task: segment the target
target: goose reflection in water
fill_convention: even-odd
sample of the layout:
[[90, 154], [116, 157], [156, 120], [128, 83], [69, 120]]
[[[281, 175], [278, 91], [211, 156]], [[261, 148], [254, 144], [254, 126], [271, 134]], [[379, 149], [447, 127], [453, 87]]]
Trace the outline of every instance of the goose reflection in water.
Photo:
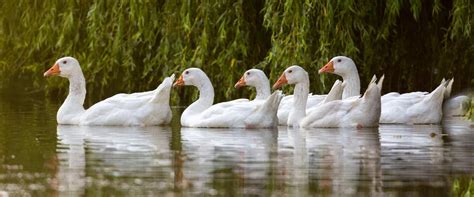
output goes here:
[[173, 178], [172, 155], [169, 150], [171, 134], [171, 127], [93, 127], [71, 126], [60, 125], [57, 127], [58, 137], [58, 144], [57, 148], [59, 163], [59, 168], [57, 176], [57, 188], [59, 192], [67, 190], [67, 194], [75, 194], [84, 195], [87, 188], [94, 187], [101, 189], [111, 187], [117, 191], [123, 190], [126, 193], [136, 190], [145, 191], [151, 188], [157, 188], [166, 189], [168, 183], [173, 183]]
[[435, 179], [433, 175], [442, 173], [444, 154], [443, 148], [442, 131], [440, 125], [385, 125], [380, 128], [380, 132], [382, 148], [382, 165], [385, 183], [384, 187], [388, 189], [397, 185], [400, 180], [423, 184], [437, 185], [441, 185], [445, 184], [445, 180], [441, 179]]
[[[271, 163], [275, 162], [273, 156], [277, 151], [277, 146], [278, 130], [274, 129], [256, 129], [252, 130], [236, 129], [215, 129], [193, 128], [182, 128], [181, 133], [183, 152], [187, 159], [184, 165], [184, 176], [193, 183], [194, 189], [193, 194], [211, 194], [215, 192], [223, 193], [243, 187], [245, 187], [247, 192], [256, 193], [261, 193], [261, 184], [265, 183], [271, 171]], [[208, 188], [208, 183], [221, 184], [228, 184], [228, 187], [217, 188], [213, 189]]]
[[[379, 162], [380, 145], [377, 129], [352, 130], [338, 129], [328, 129], [294, 130], [279, 126], [278, 130], [246, 130], [182, 128], [183, 151], [188, 159], [184, 165], [184, 176], [194, 184], [196, 190], [194, 194], [205, 194], [209, 183], [226, 183], [245, 188], [244, 194], [261, 194], [263, 188], [272, 188], [276, 193], [281, 192], [289, 193], [293, 195], [306, 195], [317, 190], [321, 193], [336, 193], [354, 194], [362, 188], [364, 192], [376, 193], [381, 191], [380, 169]], [[360, 177], [370, 181], [362, 183], [356, 182]], [[233, 176], [237, 177], [235, 182], [231, 182]], [[218, 193], [225, 193], [225, 191], [218, 191]]]
[[[377, 128], [354, 129], [346, 128], [317, 128], [319, 129], [299, 130], [288, 130], [288, 142], [281, 142], [289, 147], [294, 147], [293, 163], [288, 162], [288, 168], [294, 168], [293, 171], [295, 179], [288, 181], [289, 184], [294, 183], [300, 183], [301, 187], [296, 187], [292, 193], [295, 195], [308, 195], [307, 191], [317, 191], [322, 194], [335, 193], [349, 195], [353, 195], [359, 192], [365, 194], [376, 194], [381, 191], [380, 162], [380, 146], [378, 132]], [[284, 162], [286, 158], [281, 158]]]
[[471, 174], [471, 178], [474, 173], [474, 134], [474, 122], [463, 121], [458, 118], [452, 118], [446, 119], [443, 123], [443, 130], [446, 135], [443, 139], [444, 140], [445, 156], [445, 161], [444, 165], [446, 169], [446, 173], [453, 173], [458, 175], [462, 175], [467, 173]]
[[172, 132], [170, 127], [92, 127], [58, 126], [57, 156], [59, 164], [54, 187], [61, 193], [83, 195], [88, 191], [111, 191], [117, 193], [142, 195], [148, 192], [165, 192], [198, 195], [232, 194], [255, 195], [289, 194], [291, 196], [304, 196], [314, 194], [363, 195], [406, 194], [399, 187], [422, 188], [432, 188], [428, 194], [434, 194], [451, 184], [450, 175], [473, 174], [472, 150], [474, 143], [471, 127], [455, 123], [455, 127], [445, 123], [444, 129], [438, 125], [382, 125], [378, 128], [352, 129], [339, 128], [295, 129], [284, 127], [257, 130], [231, 129], [177, 128]]

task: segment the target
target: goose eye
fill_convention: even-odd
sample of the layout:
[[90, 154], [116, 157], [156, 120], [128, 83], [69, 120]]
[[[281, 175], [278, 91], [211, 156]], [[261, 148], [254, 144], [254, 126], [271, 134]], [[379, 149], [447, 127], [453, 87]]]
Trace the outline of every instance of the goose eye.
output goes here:
[[250, 72], [247, 72], [247, 75], [250, 75]]
[[189, 74], [189, 71], [185, 71], [185, 74]]
[[64, 62], [63, 60], [63, 64], [67, 64], [67, 63], [66, 59]]
[[341, 62], [343, 60], [339, 59], [338, 58], [337, 62]]
[[292, 70], [287, 71], [290, 73], [292, 73]]

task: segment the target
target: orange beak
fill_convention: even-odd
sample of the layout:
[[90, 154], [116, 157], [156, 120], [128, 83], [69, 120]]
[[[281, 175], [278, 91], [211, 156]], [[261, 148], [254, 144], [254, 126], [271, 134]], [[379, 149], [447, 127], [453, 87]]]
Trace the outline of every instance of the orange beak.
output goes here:
[[335, 69], [334, 70], [334, 65], [332, 61], [329, 62], [317, 72], [320, 74], [323, 73], [333, 73]]
[[240, 88], [247, 85], [246, 84], [244, 77], [243, 75], [237, 83], [236, 83], [234, 87], [236, 88]]
[[183, 79], [183, 75], [181, 75], [175, 82], [173, 85], [173, 87], [180, 86], [186, 85], [185, 84]]
[[276, 82], [273, 86], [273, 89], [278, 89], [282, 87], [284, 85], [288, 83], [288, 79], [287, 81], [285, 73], [283, 73]]
[[61, 70], [60, 72], [60, 68], [58, 64], [57, 63], [53, 65], [49, 70], [44, 73], [44, 77], [53, 76], [60, 74]]

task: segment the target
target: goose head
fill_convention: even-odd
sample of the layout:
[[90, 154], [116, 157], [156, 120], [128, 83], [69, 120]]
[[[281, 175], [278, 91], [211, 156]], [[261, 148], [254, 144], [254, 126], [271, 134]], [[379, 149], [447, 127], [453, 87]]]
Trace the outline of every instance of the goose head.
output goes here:
[[190, 85], [198, 87], [202, 84], [205, 79], [209, 80], [207, 76], [201, 69], [197, 68], [189, 68], [185, 70], [184, 70], [181, 75], [178, 79], [173, 85], [174, 86], [186, 86]]
[[46, 77], [51, 76], [59, 76], [63, 77], [68, 78], [79, 73], [82, 73], [82, 71], [79, 63], [75, 58], [71, 57], [63, 57], [59, 59], [58, 59], [52, 67], [44, 73], [45, 78]]
[[246, 71], [237, 83], [236, 83], [234, 87], [237, 88], [239, 88], [245, 86], [257, 87], [257, 86], [261, 85], [267, 81], [268, 84], [268, 78], [262, 70], [256, 69], [250, 69]]
[[337, 56], [333, 58], [332, 58], [327, 64], [318, 71], [319, 74], [324, 73], [331, 73], [343, 76], [347, 75], [351, 73], [355, 70], [357, 70], [356, 66], [353, 60], [350, 58], [343, 56]]
[[297, 65], [293, 65], [293, 66], [288, 67], [282, 74], [277, 81], [273, 86], [274, 89], [278, 89], [282, 87], [283, 85], [288, 84], [296, 84], [301, 83], [308, 82], [308, 73], [301, 67]]

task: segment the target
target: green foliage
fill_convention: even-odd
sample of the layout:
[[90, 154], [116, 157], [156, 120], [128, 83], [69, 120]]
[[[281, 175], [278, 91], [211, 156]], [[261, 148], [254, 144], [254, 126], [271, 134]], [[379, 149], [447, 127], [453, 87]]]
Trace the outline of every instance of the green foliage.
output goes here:
[[[262, 69], [270, 76], [271, 81], [275, 80], [285, 68], [293, 64], [300, 64], [310, 72], [312, 92], [321, 93], [329, 89], [336, 76], [330, 75], [318, 75], [316, 71], [334, 55], [346, 55], [352, 57], [358, 65], [363, 82], [368, 82], [373, 74], [386, 74], [385, 91], [431, 90], [444, 78], [455, 77], [454, 89], [459, 90], [473, 85], [474, 69], [472, 65], [474, 58], [474, 46], [471, 28], [474, 24], [474, 3], [468, 0], [443, 1], [399, 0], [386, 1], [282, 0], [258, 0], [252, 1], [236, 0], [188, 0], [178, 1], [156, 0], [105, 0], [101, 1], [67, 0], [37, 1], [19, 0], [0, 2], [0, 76], [5, 82], [17, 80], [31, 80], [33, 86], [47, 91], [58, 90], [64, 95], [67, 81], [59, 79], [44, 79], [41, 74], [58, 58], [64, 56], [74, 56], [80, 61], [88, 83], [88, 92], [97, 99], [119, 92], [132, 92], [154, 89], [164, 77], [179, 72], [191, 66], [200, 67], [209, 75], [216, 87], [216, 100], [220, 101], [249, 95], [251, 91], [234, 89], [233, 85], [245, 70], [254, 67]], [[193, 88], [182, 88], [173, 92], [173, 99], [182, 104], [189, 103], [197, 93]]]
[[470, 197], [474, 195], [474, 183], [472, 179], [468, 178], [461, 177], [461, 178], [455, 178], [452, 187], [452, 196], [466, 197]]

